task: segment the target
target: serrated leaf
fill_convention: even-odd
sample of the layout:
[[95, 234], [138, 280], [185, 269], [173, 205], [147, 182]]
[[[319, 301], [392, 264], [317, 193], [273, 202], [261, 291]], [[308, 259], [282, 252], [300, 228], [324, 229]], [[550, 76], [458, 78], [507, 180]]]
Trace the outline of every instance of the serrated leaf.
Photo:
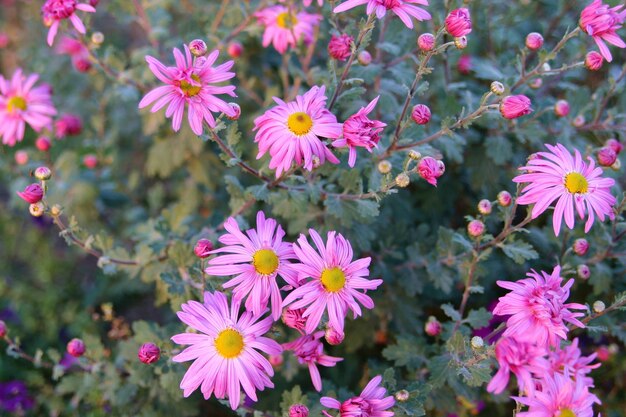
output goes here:
[[507, 243], [502, 243], [497, 246], [502, 249], [506, 256], [510, 258], [515, 262], [519, 264], [523, 264], [526, 260], [536, 259], [539, 257], [538, 253], [534, 250], [533, 246], [528, 243], [521, 241], [511, 241]]

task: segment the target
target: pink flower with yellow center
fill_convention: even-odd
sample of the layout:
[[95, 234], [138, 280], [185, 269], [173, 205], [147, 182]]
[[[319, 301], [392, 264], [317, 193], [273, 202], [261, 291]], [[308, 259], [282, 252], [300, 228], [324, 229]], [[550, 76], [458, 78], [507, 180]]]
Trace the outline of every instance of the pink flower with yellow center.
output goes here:
[[[330, 408], [340, 410], [340, 417], [392, 417], [395, 412], [388, 410], [395, 405], [395, 400], [393, 396], [387, 396], [387, 390], [381, 386], [382, 378], [380, 375], [373, 378], [365, 387], [359, 395], [348, 399], [342, 403], [335, 399], [330, 397], [322, 397], [319, 402], [324, 406]], [[334, 417], [326, 411], [322, 411], [326, 417]]]
[[312, 334], [304, 335], [292, 342], [283, 344], [284, 349], [292, 351], [300, 363], [308, 366], [309, 371], [314, 388], [320, 392], [322, 388], [322, 383], [320, 374], [317, 365], [328, 367], [333, 367], [344, 358], [334, 357], [324, 354], [323, 349], [323, 345], [320, 340], [324, 335], [325, 331], [319, 331]]
[[52, 46], [62, 20], [69, 19], [72, 24], [77, 31], [82, 34], [86, 34], [86, 29], [83, 23], [75, 12], [78, 10], [91, 13], [95, 13], [96, 9], [89, 4], [79, 3], [75, 0], [46, 0], [41, 9], [44, 24], [49, 27], [47, 42], [49, 46]]
[[616, 31], [620, 29], [626, 19], [626, 10], [619, 11], [625, 6], [622, 4], [614, 7], [610, 7], [602, 2], [602, 0], [595, 0], [582, 11], [579, 22], [579, 26], [584, 32], [593, 37], [602, 55], [608, 62], [612, 62], [612, 56], [610, 51], [605, 42], [607, 42], [620, 48], [626, 48], [626, 43], [617, 35]]
[[303, 11], [297, 12], [285, 6], [277, 5], [263, 9], [253, 14], [257, 19], [265, 28], [262, 41], [263, 46], [266, 47], [272, 44], [279, 53], [284, 54], [289, 47], [294, 48], [301, 39], [308, 44], [313, 40], [313, 32], [315, 27], [318, 26], [322, 19], [321, 15], [307, 13]]
[[375, 13], [378, 19], [382, 19], [386, 14], [387, 11], [391, 11], [398, 16], [407, 27], [413, 29], [412, 17], [419, 21], [430, 20], [431, 16], [427, 11], [420, 8], [416, 5], [428, 6], [428, 0], [348, 0], [334, 8], [333, 12], [338, 13], [346, 11], [359, 6], [367, 4], [366, 11], [368, 15]]

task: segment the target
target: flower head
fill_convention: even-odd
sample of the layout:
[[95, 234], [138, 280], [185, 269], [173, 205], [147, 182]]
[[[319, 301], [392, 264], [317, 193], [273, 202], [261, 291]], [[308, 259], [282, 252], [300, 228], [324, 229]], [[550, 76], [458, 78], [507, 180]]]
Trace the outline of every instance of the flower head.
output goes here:
[[145, 343], [138, 349], [138, 357], [142, 363], [149, 364], [155, 363], [159, 360], [160, 356], [160, 350], [158, 346], [153, 343]]
[[322, 21], [322, 16], [318, 14], [311, 14], [303, 11], [297, 12], [291, 11], [286, 7], [281, 5], [277, 5], [266, 8], [255, 13], [254, 15], [257, 19], [265, 28], [262, 43], [265, 48], [272, 43], [274, 47], [279, 53], [284, 54], [289, 47], [294, 48], [301, 39], [308, 44], [313, 40], [313, 30]]
[[202, 259], [209, 257], [213, 248], [213, 243], [208, 239], [202, 238], [204, 239], [199, 239], [196, 243], [194, 247], [194, 254], [198, 257]]
[[75, 338], [71, 340], [67, 344], [66, 348], [67, 352], [74, 357], [80, 357], [85, 353], [86, 349], [86, 347], [84, 343], [81, 339]]
[[597, 154], [597, 159], [600, 166], [609, 167], [613, 165], [617, 159], [617, 154], [613, 148], [606, 146], [599, 150]]
[[89, 51], [81, 42], [73, 38], [67, 37], [63, 37], [58, 45], [56, 49], [57, 53], [70, 56], [73, 65], [78, 72], [87, 72], [92, 66], [89, 56]]
[[54, 124], [55, 134], [57, 139], [61, 139], [67, 136], [72, 136], [79, 135], [82, 131], [82, 122], [81, 118], [77, 115], [68, 113], [62, 115], [56, 120]]
[[338, 36], [332, 35], [328, 45], [328, 51], [330, 56], [334, 59], [341, 61], [345, 61], [351, 54], [351, 46], [353, 42], [353, 37], [346, 34], [342, 34]]
[[319, 158], [319, 162], [323, 163], [327, 160], [332, 163], [339, 163], [338, 159], [333, 155], [321, 138], [338, 139], [342, 133], [342, 125], [331, 112], [326, 109], [325, 87], [314, 86], [303, 95], [297, 96], [294, 101], [286, 103], [275, 96], [274, 100], [278, 105], [269, 110], [254, 120], [256, 133], [255, 140], [259, 147], [258, 160], [268, 151], [271, 157], [269, 167], [276, 170], [277, 179], [284, 171], [288, 171], [293, 162], [309, 171], [313, 169], [314, 156]]
[[603, 64], [604, 60], [603, 56], [599, 53], [595, 51], [590, 51], [592, 52], [587, 53], [585, 57], [584, 64], [587, 69], [592, 71], [596, 71], [600, 70]]
[[602, 55], [608, 62], [612, 62], [612, 56], [610, 51], [605, 42], [605, 41], [620, 48], [626, 48], [626, 44], [615, 32], [621, 28], [623, 23], [626, 18], [626, 10], [620, 10], [625, 6], [622, 4], [614, 7], [610, 7], [601, 0], [595, 0], [583, 10], [580, 17], [579, 24], [580, 28], [594, 39]]
[[35, 183], [28, 186], [21, 192], [17, 191], [17, 195], [25, 201], [31, 204], [37, 203], [43, 199], [44, 193], [43, 188], [39, 184]]
[[431, 118], [431, 111], [429, 107], [423, 104], [418, 104], [413, 107], [411, 114], [411, 117], [414, 122], [419, 125], [423, 125], [428, 123]]
[[499, 108], [500, 112], [504, 118], [509, 119], [514, 119], [531, 113], [533, 110], [531, 107], [531, 102], [529, 98], [523, 95], [514, 95], [512, 96], [508, 96], [503, 98], [500, 104]]
[[430, 184], [437, 187], [437, 179], [442, 176], [445, 171], [445, 166], [443, 161], [434, 159], [434, 158], [428, 156], [421, 159], [418, 164], [417, 169], [419, 175]]
[[587, 213], [588, 217], [585, 227], [585, 232], [589, 231], [594, 222], [596, 214], [602, 222], [606, 217], [614, 218], [613, 206], [617, 200], [610, 194], [610, 187], [614, 185], [614, 179], [601, 177], [603, 172], [601, 168], [596, 167], [592, 159], [588, 158], [589, 164], [584, 162], [577, 149], [573, 157], [562, 144], [553, 145], [545, 144], [550, 152], [537, 152], [538, 157], [528, 161], [526, 166], [519, 169], [526, 172], [516, 177], [512, 181], [519, 183], [529, 183], [521, 190], [521, 195], [517, 200], [519, 204], [534, 204], [532, 211], [532, 218], [536, 218], [547, 209], [552, 202], [557, 200], [553, 216], [553, 226], [555, 234], [559, 234], [563, 217], [567, 226], [572, 230], [575, 221], [574, 208], [582, 220]]
[[92, 5], [80, 3], [76, 0], [46, 0], [41, 9], [44, 25], [49, 26], [49, 30], [47, 40], [48, 45], [52, 46], [62, 20], [69, 19], [76, 30], [83, 35], [87, 32], [82, 20], [74, 13], [78, 10], [86, 12], [95, 13], [96, 9]]
[[424, 33], [419, 36], [417, 40], [417, 44], [420, 50], [424, 52], [426, 52], [431, 51], [434, 47], [435, 41], [435, 37], [433, 34], [429, 33]]
[[157, 87], [144, 96], [139, 104], [139, 108], [143, 108], [155, 102], [150, 112], [156, 112], [168, 105], [165, 114], [167, 118], [172, 117], [172, 128], [179, 132], [186, 104], [188, 109], [188, 122], [193, 132], [199, 136], [203, 133], [203, 120], [212, 128], [216, 127], [216, 122], [212, 112], [222, 112], [228, 116], [236, 114], [230, 105], [216, 95], [225, 94], [235, 98], [235, 87], [231, 85], [223, 86], [214, 85], [233, 78], [235, 74], [229, 71], [234, 64], [232, 60], [216, 67], [213, 66], [219, 55], [219, 51], [215, 50], [206, 57], [194, 61], [189, 48], [185, 44], [185, 53], [174, 47], [175, 67], [167, 67], [155, 58], [151, 56], [146, 56], [146, 60], [150, 69], [157, 78], [166, 85]]
[[553, 372], [556, 373], [561, 373], [576, 379], [581, 378], [586, 386], [593, 386], [593, 379], [587, 376], [592, 370], [600, 367], [600, 363], [591, 364], [597, 356], [596, 352], [588, 356], [583, 356], [578, 346], [580, 341], [576, 337], [570, 345], [551, 351], [548, 356], [548, 361]]
[[362, 5], [367, 4], [366, 13], [369, 15], [375, 12], [378, 19], [382, 19], [388, 10], [396, 14], [407, 27], [413, 29], [412, 17], [419, 21], [430, 20], [431, 16], [427, 11], [420, 8], [416, 5], [428, 6], [428, 0], [348, 0], [334, 8], [333, 12], [338, 13], [343, 12]]
[[445, 19], [445, 24], [446, 30], [451, 36], [455, 37], [459, 37], [464, 36], [472, 32], [472, 24], [469, 10], [466, 8], [459, 8], [451, 11]]
[[262, 319], [248, 311], [239, 314], [239, 303], [233, 301], [230, 306], [225, 295], [219, 292], [204, 292], [204, 303], [189, 301], [181, 305], [182, 311], [177, 313], [181, 321], [199, 332], [177, 334], [171, 338], [176, 344], [191, 345], [171, 359], [176, 362], [194, 361], [179, 384], [186, 398], [199, 387], [205, 399], [209, 399], [213, 393], [217, 399], [229, 398], [231, 409], [237, 409], [240, 401], [240, 386], [253, 401], [257, 401], [256, 390], [262, 390], [266, 387], [273, 388], [270, 378], [273, 374], [272, 366], [266, 358], [261, 355], [259, 351], [269, 354], [278, 354], [283, 350], [278, 343], [264, 336], [271, 328], [273, 321], [270, 317]]
[[543, 36], [539, 33], [535, 32], [532, 32], [527, 35], [525, 42], [526, 47], [531, 50], [535, 51], [539, 49], [543, 46], [544, 42], [544, 40]]
[[[393, 396], [386, 396], [387, 392], [385, 388], [381, 387], [382, 378], [380, 375], [375, 377], [368, 383], [359, 396], [352, 397], [342, 403], [335, 399], [330, 397], [322, 397], [320, 400], [321, 404], [326, 407], [339, 410], [341, 417], [392, 417], [394, 413], [388, 410], [395, 405], [395, 400]], [[328, 412], [323, 411], [324, 415], [328, 417], [332, 417]]]
[[555, 114], [559, 117], [564, 117], [568, 115], [570, 111], [570, 103], [565, 100], [559, 100], [555, 103], [554, 110]]
[[308, 417], [309, 413], [309, 410], [305, 405], [301, 404], [294, 404], [290, 406], [289, 411], [289, 417]]
[[303, 317], [304, 309], [285, 309], [282, 314], [282, 320], [288, 327], [296, 329], [302, 333], [306, 325], [306, 318]]
[[339, 362], [343, 360], [343, 358], [329, 356], [323, 353], [323, 345], [320, 340], [324, 335], [325, 331], [319, 331], [312, 334], [303, 335], [294, 341], [283, 344], [284, 349], [292, 351], [301, 364], [307, 364], [314, 388], [320, 392], [322, 388], [322, 383], [320, 374], [317, 365], [328, 367], [334, 367]]

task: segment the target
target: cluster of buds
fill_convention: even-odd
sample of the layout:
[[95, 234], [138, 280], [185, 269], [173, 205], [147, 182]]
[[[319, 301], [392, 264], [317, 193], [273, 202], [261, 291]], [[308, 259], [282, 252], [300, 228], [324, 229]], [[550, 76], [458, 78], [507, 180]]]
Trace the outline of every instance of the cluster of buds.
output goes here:
[[612, 138], [607, 140], [604, 146], [599, 150], [597, 154], [597, 159], [600, 166], [606, 167], [610, 167], [616, 171], [620, 169], [621, 164], [618, 158], [619, 153], [623, 150], [623, 146], [616, 138]]
[[25, 201], [30, 204], [29, 211], [34, 217], [40, 217], [44, 214], [47, 207], [44, 200], [46, 189], [46, 182], [53, 176], [51, 171], [48, 167], [42, 166], [35, 169], [32, 174], [41, 183], [34, 183], [25, 187], [23, 191], [17, 191], [16, 194]]

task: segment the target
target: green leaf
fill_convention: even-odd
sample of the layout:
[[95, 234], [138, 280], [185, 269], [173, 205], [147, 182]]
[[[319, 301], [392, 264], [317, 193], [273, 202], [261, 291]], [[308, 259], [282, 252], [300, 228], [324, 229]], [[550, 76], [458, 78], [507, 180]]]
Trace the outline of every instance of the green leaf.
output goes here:
[[451, 304], [447, 303], [446, 304], [442, 304], [441, 307], [444, 313], [454, 321], [460, 321], [461, 317], [459, 313]]
[[534, 250], [533, 246], [528, 243], [521, 241], [516, 241], [512, 240], [507, 243], [502, 243], [497, 246], [502, 249], [506, 256], [510, 258], [515, 262], [519, 264], [523, 264], [527, 260], [536, 259], [539, 257], [538, 253]]
[[487, 326], [492, 317], [492, 313], [481, 307], [480, 309], [476, 310], [471, 310], [468, 315], [462, 322], [468, 324], [475, 329], [481, 328]]

